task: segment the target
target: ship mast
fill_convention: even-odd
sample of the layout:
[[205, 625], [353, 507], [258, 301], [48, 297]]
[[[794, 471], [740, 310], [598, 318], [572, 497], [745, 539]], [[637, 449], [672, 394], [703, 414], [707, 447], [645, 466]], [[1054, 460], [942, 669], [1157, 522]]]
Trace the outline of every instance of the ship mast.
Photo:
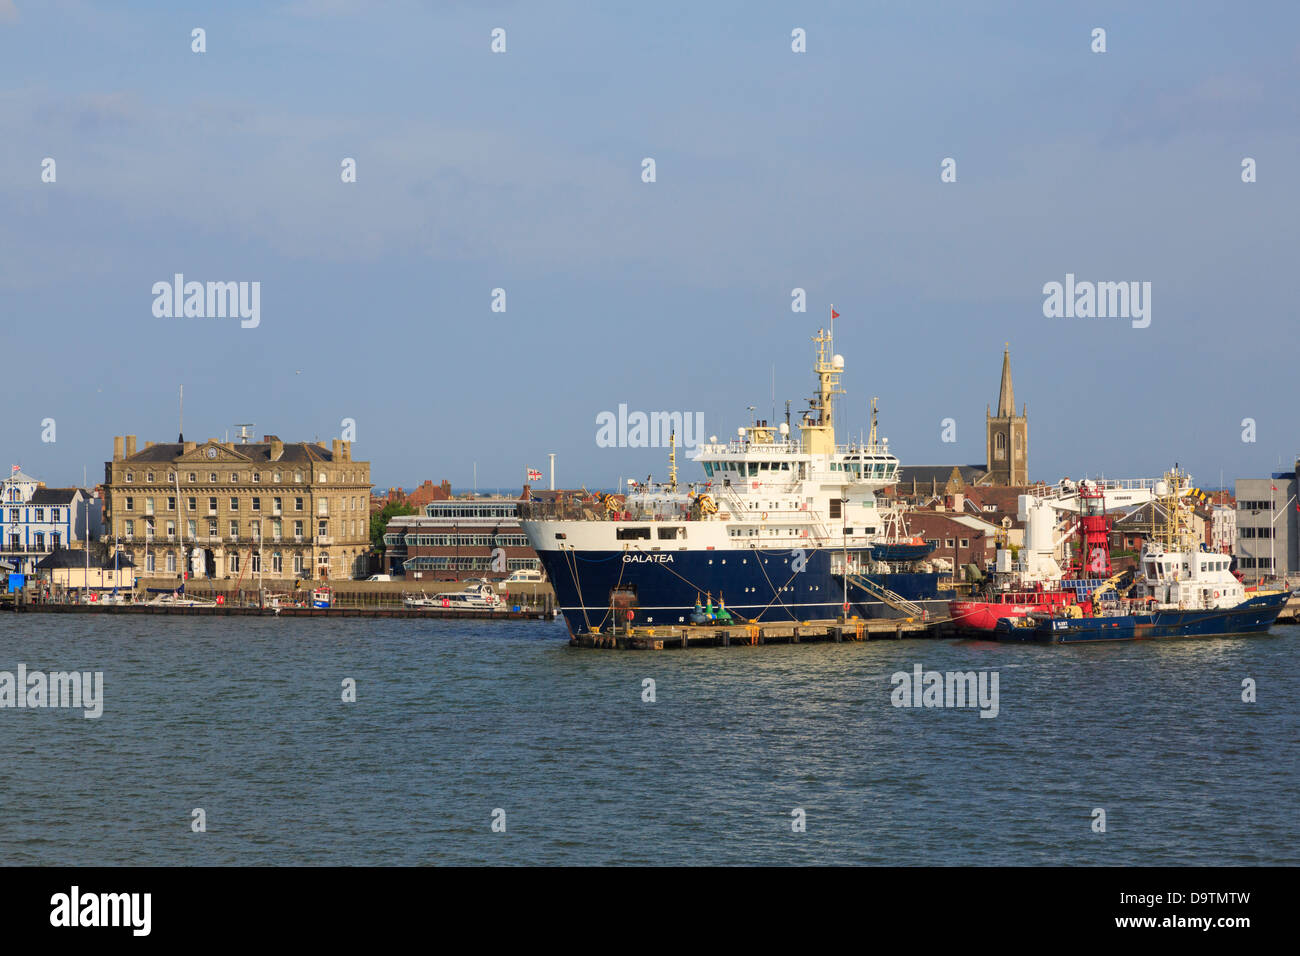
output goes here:
[[675, 493], [677, 489], [678, 479], [677, 465], [676, 463], [675, 428], [670, 434], [669, 476], [669, 482], [671, 491]]
[[811, 339], [817, 346], [817, 357], [814, 368], [819, 382], [817, 394], [811, 399], [809, 411], [804, 417], [801, 429], [803, 452], [813, 454], [835, 454], [835, 438], [833, 414], [833, 399], [836, 394], [843, 394], [839, 378], [843, 370], [843, 359], [829, 351], [834, 337], [824, 329], [819, 329], [818, 334]]

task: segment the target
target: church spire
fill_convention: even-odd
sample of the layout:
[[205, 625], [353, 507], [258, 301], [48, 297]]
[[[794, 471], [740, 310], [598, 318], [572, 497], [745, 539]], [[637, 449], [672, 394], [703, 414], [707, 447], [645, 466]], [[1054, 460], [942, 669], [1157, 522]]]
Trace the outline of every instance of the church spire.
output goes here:
[[998, 418], [1010, 418], [1015, 416], [1015, 405], [1009, 357], [1009, 342], [1004, 351], [999, 398]]

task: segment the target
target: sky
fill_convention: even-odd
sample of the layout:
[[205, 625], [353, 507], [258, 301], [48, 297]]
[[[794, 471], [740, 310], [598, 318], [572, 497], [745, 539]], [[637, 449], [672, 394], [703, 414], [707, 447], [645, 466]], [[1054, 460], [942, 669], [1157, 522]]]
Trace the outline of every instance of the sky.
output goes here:
[[[201, 3], [0, 0], [0, 354], [4, 363], [0, 450], [53, 486], [101, 476], [115, 435], [174, 441], [182, 383], [186, 439], [234, 436], [238, 422], [289, 441], [339, 438], [349, 419], [376, 486], [413, 486], [424, 480], [516, 488], [554, 452], [558, 486], [610, 487], [622, 476], [665, 475], [666, 449], [600, 446], [596, 418], [619, 409], [703, 414], [705, 434], [726, 435], [792, 400], [796, 416], [813, 390], [811, 338], [836, 306], [835, 350], [845, 357], [840, 438], [867, 428], [869, 398], [878, 395], [882, 433], [904, 464], [983, 463], [985, 406], [996, 403], [1002, 351], [1009, 342], [1017, 403], [1028, 404], [1030, 478], [1156, 476], [1177, 461], [1206, 488], [1290, 465], [1296, 458], [1296, 258], [1300, 228], [1300, 6], [1281, 3], [528, 3], [317, 0]], [[1150, 320], [1046, 317], [1044, 286], [1070, 275], [1090, 282], [1150, 282]], [[260, 283], [259, 324], [245, 329], [237, 317], [156, 316], [154, 285], [185, 280]], [[806, 312], [792, 312], [792, 289], [805, 290]], [[356, 182], [343, 182], [343, 159], [356, 160]], [[1256, 182], [1243, 182], [1243, 159], [1254, 159]]]

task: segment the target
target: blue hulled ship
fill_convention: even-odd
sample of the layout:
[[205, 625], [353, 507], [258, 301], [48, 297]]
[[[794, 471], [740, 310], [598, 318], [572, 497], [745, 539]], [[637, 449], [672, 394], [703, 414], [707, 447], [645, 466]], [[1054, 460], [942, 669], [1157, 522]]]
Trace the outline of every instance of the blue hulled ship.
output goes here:
[[798, 423], [761, 421], [738, 429], [735, 440], [703, 442], [693, 455], [703, 480], [679, 486], [673, 441], [668, 482], [643, 484], [627, 495], [589, 495], [521, 504], [521, 524], [544, 566], [572, 633], [626, 625], [690, 623], [697, 607], [719, 605], [737, 620], [800, 621], [844, 615], [917, 618], [944, 614], [953, 592], [940, 588], [940, 572], [928, 560], [933, 545], [907, 535], [902, 507], [879, 491], [897, 483], [899, 462], [878, 435], [874, 403], [869, 439], [855, 444], [837, 445], [832, 407], [844, 368], [843, 356], [833, 354], [831, 334], [821, 329], [815, 337], [818, 390]]
[[998, 619], [993, 634], [998, 640], [1079, 643], [1258, 634], [1268, 631], [1291, 596], [1289, 590], [1247, 589], [1231, 571], [1231, 556], [1209, 551], [1192, 531], [1189, 477], [1176, 468], [1154, 486], [1162, 507], [1151, 512], [1153, 524], [1141, 550], [1135, 571], [1114, 575], [1075, 604], [1052, 611]]

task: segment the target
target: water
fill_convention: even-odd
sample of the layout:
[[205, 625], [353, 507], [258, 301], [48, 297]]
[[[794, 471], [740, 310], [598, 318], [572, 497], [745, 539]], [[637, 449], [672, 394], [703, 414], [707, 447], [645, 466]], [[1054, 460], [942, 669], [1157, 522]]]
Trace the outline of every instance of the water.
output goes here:
[[[571, 650], [559, 624], [8, 614], [0, 618], [0, 668], [104, 670], [106, 704], [98, 721], [67, 710], [0, 710], [0, 840], [8, 864], [1009, 864], [1300, 864], [1295, 794], [1300, 787], [1300, 681], [1293, 663], [1299, 629], [1286, 626], [1256, 638], [1067, 648], [921, 640], [656, 652]], [[1000, 714], [987, 720], [971, 709], [897, 709], [890, 705], [890, 675], [918, 663], [935, 670], [995, 669], [1000, 674]], [[1258, 703], [1241, 703], [1241, 680], [1258, 681]], [[357, 680], [358, 702], [341, 703], [341, 680]], [[206, 810], [207, 833], [190, 833], [191, 810]], [[1092, 810], [1106, 809], [1107, 833], [1091, 832]], [[506, 834], [489, 829], [494, 808], [506, 810]], [[791, 832], [792, 809], [807, 813], [807, 833]], [[640, 700], [645, 677], [656, 681], [657, 703]]]

